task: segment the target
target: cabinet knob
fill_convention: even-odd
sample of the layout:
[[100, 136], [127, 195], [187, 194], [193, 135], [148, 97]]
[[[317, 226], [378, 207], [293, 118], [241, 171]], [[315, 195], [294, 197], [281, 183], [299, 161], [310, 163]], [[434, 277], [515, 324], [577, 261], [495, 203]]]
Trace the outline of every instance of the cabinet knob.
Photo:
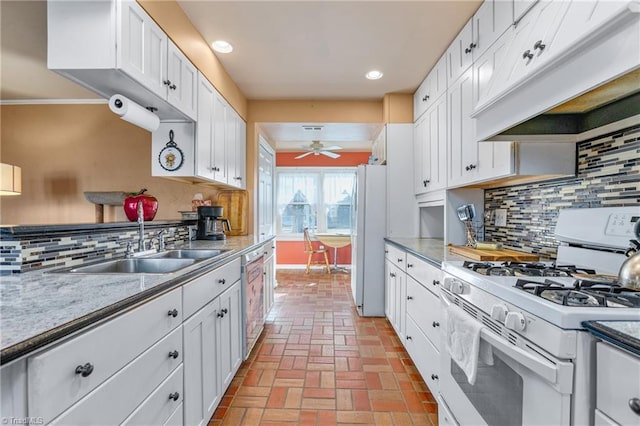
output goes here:
[[391, 274], [390, 272], [390, 277], [394, 278], [395, 276], [396, 278], [396, 274], [392, 272]]
[[438, 375], [434, 374], [432, 374], [431, 377], [432, 380], [437, 380], [439, 379]]
[[221, 309], [221, 310], [223, 314], [227, 314], [228, 313], [228, 309], [225, 308]]
[[172, 83], [171, 82], [171, 81], [167, 79], [168, 80], [163, 80], [163, 84], [170, 87]]
[[477, 166], [475, 164], [471, 164], [465, 167], [466, 172], [467, 171], [470, 171], [476, 168]]
[[180, 394], [178, 392], [174, 392], [169, 395], [169, 399], [175, 401], [176, 401], [180, 398]]
[[531, 60], [532, 59], [534, 55], [529, 51], [531, 50], [525, 50], [527, 51], [523, 52], [522, 58], [525, 59]]
[[88, 362], [84, 365], [78, 365], [75, 370], [75, 374], [81, 374], [82, 377], [88, 377], [93, 372], [94, 368], [94, 366], [90, 363]]
[[543, 44], [542, 40], [538, 40], [534, 45], [534, 50], [539, 49], [540, 49], [540, 51], [544, 50], [546, 46], [547, 45]]
[[174, 318], [178, 316], [178, 311], [177, 309], [173, 309], [168, 311], [168, 316], [174, 317]]
[[427, 100], [431, 97], [429, 95], [425, 95], [422, 99], [423, 102], [429, 101]]
[[176, 90], [177, 86], [175, 84], [171, 84], [169, 87], [169, 89], [174, 90]]
[[176, 350], [169, 352], [168, 357], [170, 358], [177, 359], [179, 355], [179, 352]]
[[220, 312], [217, 314], [217, 317], [222, 318], [224, 318], [224, 313]]
[[465, 52], [466, 54], [471, 53], [474, 48], [478, 46], [474, 43], [470, 43], [469, 47], [465, 48]]
[[411, 296], [407, 296], [407, 300], [413, 300], [413, 297]]
[[412, 339], [412, 337], [410, 336], [406, 336], [406, 340], [407, 340], [411, 341]]
[[385, 250], [384, 253], [387, 254], [390, 252], [387, 250]]
[[636, 414], [640, 416], [640, 399], [636, 397], [632, 398], [631, 398], [628, 403], [631, 410]]
[[404, 260], [402, 258], [398, 258], [397, 261], [399, 263], [400, 263]]
[[432, 284], [435, 286], [439, 285], [440, 283], [440, 281], [438, 280], [433, 280]]
[[219, 279], [218, 282], [218, 283], [223, 285], [226, 284], [226, 279], [222, 278], [223, 279]]
[[432, 326], [435, 328], [440, 326], [440, 323], [436, 321], [433, 321]]
[[407, 264], [407, 268], [411, 268], [415, 265], [409, 263]]

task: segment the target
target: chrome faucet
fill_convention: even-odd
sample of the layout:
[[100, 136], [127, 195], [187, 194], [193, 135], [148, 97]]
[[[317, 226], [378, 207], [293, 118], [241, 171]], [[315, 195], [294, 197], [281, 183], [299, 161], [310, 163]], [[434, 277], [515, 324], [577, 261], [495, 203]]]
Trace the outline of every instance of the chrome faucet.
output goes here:
[[138, 201], [137, 206], [137, 222], [139, 226], [139, 232], [138, 251], [141, 252], [145, 250], [144, 231], [144, 213], [142, 201]]
[[164, 235], [166, 231], [166, 229], [162, 229], [153, 237], [151, 239], [149, 243], [149, 249], [153, 249], [154, 248], [153, 241], [154, 239], [158, 241], [158, 247], [157, 252], [161, 252], [165, 250], [165, 246]]

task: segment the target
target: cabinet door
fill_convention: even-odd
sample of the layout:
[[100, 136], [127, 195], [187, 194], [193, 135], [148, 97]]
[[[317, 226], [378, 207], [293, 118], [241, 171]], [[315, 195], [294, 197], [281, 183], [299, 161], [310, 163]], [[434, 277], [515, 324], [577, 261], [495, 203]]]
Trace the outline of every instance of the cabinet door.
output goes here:
[[234, 285], [219, 296], [220, 302], [220, 317], [218, 317], [218, 359], [220, 386], [219, 390], [220, 394], [224, 393], [234, 376], [242, 360], [242, 327], [241, 329], [242, 318], [241, 284], [238, 280]]
[[227, 180], [229, 185], [236, 186], [238, 182], [236, 178], [237, 176], [236, 166], [237, 146], [237, 138], [236, 134], [237, 130], [237, 122], [239, 117], [235, 111], [228, 105], [226, 109], [225, 126], [225, 140], [226, 150], [225, 154], [227, 174]]
[[197, 86], [197, 69], [173, 43], [169, 40], [168, 45], [168, 64], [167, 75], [168, 89], [167, 100], [191, 118], [197, 119], [197, 98], [196, 94]]
[[237, 175], [235, 180], [238, 187], [244, 189], [246, 188], [246, 123], [239, 115], [236, 123], [237, 127], [236, 128], [236, 171]]
[[274, 174], [275, 161], [273, 152], [266, 149], [261, 141], [259, 149], [258, 168], [258, 203], [259, 235], [263, 237], [265, 236], [274, 235], [273, 196]]
[[474, 20], [469, 20], [465, 26], [458, 35], [449, 47], [447, 51], [448, 61], [448, 70], [447, 77], [449, 85], [460, 77], [472, 64], [473, 38], [472, 25]]
[[427, 112], [428, 120], [428, 139], [429, 151], [428, 155], [429, 173], [429, 181], [427, 187], [428, 191], [438, 190], [446, 187], [447, 183], [446, 179], [447, 133], [447, 96], [441, 96]]
[[476, 60], [509, 28], [513, 21], [513, 2], [501, 0], [485, 0], [476, 13], [473, 18], [474, 46], [472, 50], [474, 65]]
[[166, 74], [167, 66], [167, 46], [168, 38], [160, 28], [135, 1], [123, 1], [120, 5], [120, 29], [118, 43], [120, 49], [118, 66], [133, 78], [141, 83], [163, 99], [167, 98]]
[[220, 380], [218, 375], [217, 360], [218, 342], [217, 329], [219, 309], [219, 300], [217, 297], [183, 324], [184, 352], [184, 401], [185, 425], [207, 425], [220, 399], [222, 393], [219, 387]]
[[450, 86], [447, 93], [449, 129], [448, 162], [448, 186], [455, 186], [468, 183], [474, 180], [477, 174], [478, 144], [475, 140], [473, 121], [470, 116], [473, 103], [473, 87], [472, 68], [469, 68], [459, 79]]
[[385, 311], [386, 316], [391, 324], [394, 325], [395, 321], [396, 304], [395, 297], [396, 294], [395, 289], [396, 285], [397, 269], [390, 260], [385, 260]]
[[430, 177], [430, 164], [428, 160], [429, 150], [429, 131], [428, 126], [429, 124], [428, 115], [424, 115], [418, 119], [414, 126], [414, 191], [417, 196], [426, 192]]
[[414, 94], [413, 98], [414, 108], [414, 122], [418, 120], [427, 109], [430, 103], [430, 100], [432, 96], [431, 90], [431, 86], [432, 80], [429, 75], [427, 75]]
[[513, 13], [514, 23], [518, 23], [524, 15], [528, 13], [531, 8], [539, 1], [537, 0], [514, 0], [513, 9]]
[[226, 165], [227, 159], [226, 128], [227, 104], [224, 98], [218, 92], [214, 90], [212, 133], [213, 133], [212, 146], [213, 154], [212, 159], [213, 177], [217, 182], [228, 183], [228, 178]]
[[214, 88], [202, 74], [198, 73], [197, 102], [198, 107], [197, 112], [196, 135], [196, 175], [203, 178], [209, 179], [213, 179], [212, 158], [213, 154], [212, 150], [213, 144], [213, 129], [212, 125], [213, 121], [214, 92]]
[[395, 288], [395, 300], [396, 304], [395, 313], [395, 328], [402, 342], [405, 340], [406, 315], [407, 297], [407, 275], [403, 272], [398, 272], [396, 277]]

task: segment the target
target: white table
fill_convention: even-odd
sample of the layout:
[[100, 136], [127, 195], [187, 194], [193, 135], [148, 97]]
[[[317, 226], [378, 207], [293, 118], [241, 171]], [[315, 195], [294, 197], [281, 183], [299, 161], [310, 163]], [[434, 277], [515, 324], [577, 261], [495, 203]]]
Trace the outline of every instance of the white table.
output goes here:
[[351, 244], [351, 234], [339, 234], [321, 233], [317, 233], [313, 236], [323, 244], [334, 249], [334, 264], [331, 270], [346, 272], [348, 271], [344, 268], [338, 267], [337, 262], [337, 252], [339, 248], [345, 247]]

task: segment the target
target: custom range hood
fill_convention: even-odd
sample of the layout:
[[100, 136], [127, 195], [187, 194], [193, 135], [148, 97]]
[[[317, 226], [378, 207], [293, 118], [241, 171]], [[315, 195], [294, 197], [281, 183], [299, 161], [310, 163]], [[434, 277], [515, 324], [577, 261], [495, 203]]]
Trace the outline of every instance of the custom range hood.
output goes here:
[[[514, 32], [502, 60], [496, 62], [495, 71], [490, 78], [487, 91], [479, 99], [472, 115], [476, 120], [476, 141], [563, 142], [577, 142], [614, 132], [640, 124], [640, 1], [601, 2], [573, 2], [565, 8], [563, 17], [554, 22], [561, 22], [556, 30], [549, 30], [541, 38], [537, 33], [524, 42], [517, 26], [509, 30]], [[574, 16], [579, 13], [585, 14], [580, 25], [568, 26], [565, 21], [576, 21]], [[549, 3], [541, 0], [533, 9], [547, 7]], [[541, 58], [540, 64], [526, 69], [528, 64]], [[575, 33], [570, 36], [562, 35], [567, 29]], [[605, 14], [596, 7], [611, 8]], [[569, 37], [575, 37], [570, 43], [565, 40]], [[542, 49], [535, 48], [542, 43]]]

